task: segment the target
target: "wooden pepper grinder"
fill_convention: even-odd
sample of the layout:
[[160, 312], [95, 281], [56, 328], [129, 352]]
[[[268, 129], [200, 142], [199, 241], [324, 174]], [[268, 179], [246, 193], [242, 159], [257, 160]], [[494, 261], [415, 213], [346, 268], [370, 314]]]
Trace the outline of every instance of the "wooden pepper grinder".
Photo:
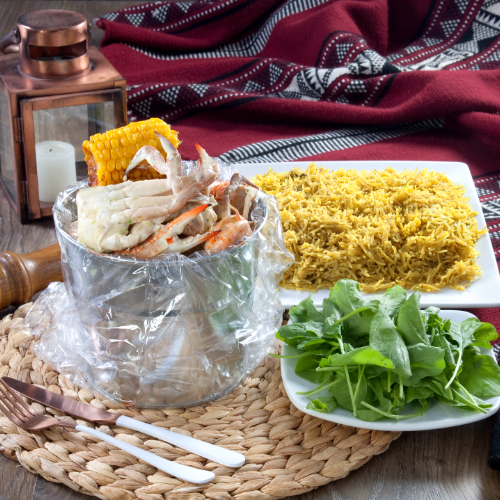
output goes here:
[[46, 288], [51, 282], [58, 281], [63, 281], [61, 262], [61, 253], [59, 244], [55, 244], [43, 249], [27, 254], [18, 254], [6, 251], [0, 253], [0, 310], [12, 305], [21, 305], [27, 302], [32, 298], [34, 294]]

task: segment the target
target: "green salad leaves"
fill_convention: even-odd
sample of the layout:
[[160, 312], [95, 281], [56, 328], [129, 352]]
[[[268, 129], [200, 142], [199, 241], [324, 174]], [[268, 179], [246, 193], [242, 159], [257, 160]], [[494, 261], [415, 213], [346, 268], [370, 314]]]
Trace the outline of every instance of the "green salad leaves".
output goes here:
[[[307, 409], [328, 413], [338, 406], [350, 411], [361, 420], [374, 421], [384, 417], [404, 419], [420, 415], [429, 407], [431, 398], [453, 407], [486, 413], [487, 404], [482, 400], [500, 395], [500, 367], [491, 357], [481, 354], [480, 347], [491, 349], [490, 341], [497, 339], [498, 334], [492, 325], [470, 318], [460, 323], [438, 317], [440, 309], [433, 307], [420, 311], [420, 292], [415, 292], [408, 298], [404, 289], [398, 286], [387, 290], [384, 294], [364, 298], [356, 281], [340, 280], [323, 302], [322, 312], [317, 310], [310, 297], [290, 309], [290, 323], [278, 330], [277, 338], [296, 349], [297, 354], [288, 357], [297, 358], [295, 374], [318, 385], [314, 390], [302, 393], [311, 399]], [[417, 413], [401, 412], [409, 402], [416, 405]]]

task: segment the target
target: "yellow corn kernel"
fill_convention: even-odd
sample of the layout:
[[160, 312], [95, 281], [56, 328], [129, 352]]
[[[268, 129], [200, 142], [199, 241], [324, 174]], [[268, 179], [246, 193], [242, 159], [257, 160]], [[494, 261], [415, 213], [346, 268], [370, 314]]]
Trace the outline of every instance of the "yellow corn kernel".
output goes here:
[[[156, 131], [171, 141], [175, 147], [179, 147], [178, 133], [170, 128], [168, 124], [156, 117], [142, 122], [133, 122], [121, 128], [109, 131], [104, 134], [96, 134], [82, 144], [86, 161], [92, 165], [89, 169], [95, 168], [97, 172], [95, 185], [101, 185], [114, 184], [122, 182], [123, 172], [139, 149], [146, 145], [151, 145], [158, 149], [165, 158], [166, 154], [155, 135]], [[134, 180], [148, 179], [148, 175], [152, 178], [165, 177], [150, 169], [146, 170], [136, 169], [127, 177]], [[116, 171], [116, 175], [110, 174]]]

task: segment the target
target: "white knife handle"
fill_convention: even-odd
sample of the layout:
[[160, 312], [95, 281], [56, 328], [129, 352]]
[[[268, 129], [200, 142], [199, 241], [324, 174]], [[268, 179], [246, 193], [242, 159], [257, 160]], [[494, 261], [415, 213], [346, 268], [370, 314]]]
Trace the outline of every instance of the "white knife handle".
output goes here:
[[121, 415], [116, 421], [116, 425], [147, 434], [174, 445], [198, 455], [204, 457], [221, 464], [233, 468], [242, 466], [245, 462], [245, 456], [239, 453], [187, 436], [177, 433]]
[[77, 425], [75, 430], [89, 434], [115, 446], [148, 463], [159, 469], [180, 479], [194, 483], [206, 483], [214, 479], [215, 476], [213, 472], [198, 469], [173, 462], [160, 457], [123, 441], [117, 439], [99, 431], [82, 425]]

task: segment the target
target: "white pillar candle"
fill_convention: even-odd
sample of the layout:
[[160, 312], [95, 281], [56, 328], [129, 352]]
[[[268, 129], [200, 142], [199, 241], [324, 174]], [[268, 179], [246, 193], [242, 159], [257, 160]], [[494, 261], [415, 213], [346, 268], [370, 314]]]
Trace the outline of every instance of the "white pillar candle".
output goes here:
[[46, 141], [35, 144], [39, 195], [39, 201], [53, 203], [58, 193], [77, 180], [76, 175], [75, 148], [71, 144], [59, 141]]

